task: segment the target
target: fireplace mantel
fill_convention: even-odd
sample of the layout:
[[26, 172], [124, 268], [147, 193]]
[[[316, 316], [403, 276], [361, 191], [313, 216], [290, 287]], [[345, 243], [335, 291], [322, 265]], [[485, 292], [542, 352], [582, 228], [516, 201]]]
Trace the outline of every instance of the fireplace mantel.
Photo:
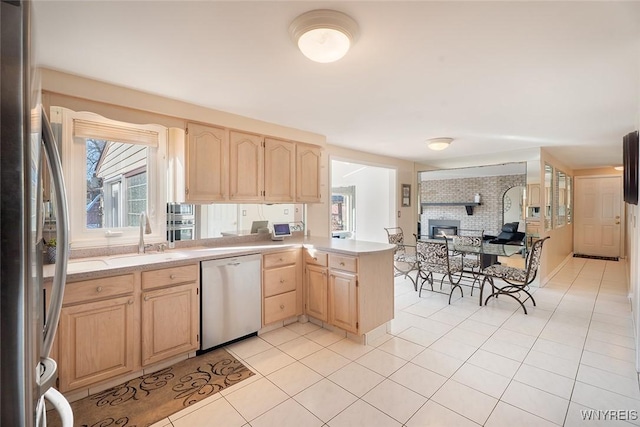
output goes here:
[[421, 206], [465, 206], [466, 211], [468, 215], [473, 215], [473, 208], [482, 204], [478, 202], [426, 202], [421, 204]]

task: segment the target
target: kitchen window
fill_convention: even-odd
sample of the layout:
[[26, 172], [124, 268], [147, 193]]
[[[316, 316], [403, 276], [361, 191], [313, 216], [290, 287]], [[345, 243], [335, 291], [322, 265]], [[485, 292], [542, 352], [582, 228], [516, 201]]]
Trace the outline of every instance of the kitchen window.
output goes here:
[[145, 236], [147, 243], [165, 241], [166, 227], [165, 213], [166, 199], [166, 158], [167, 128], [157, 125], [140, 125], [114, 121], [92, 113], [78, 113], [61, 107], [52, 107], [52, 123], [58, 123], [61, 128], [59, 133], [61, 141], [64, 175], [67, 186], [72, 248], [132, 244], [137, 243], [140, 212], [148, 213], [153, 234]]

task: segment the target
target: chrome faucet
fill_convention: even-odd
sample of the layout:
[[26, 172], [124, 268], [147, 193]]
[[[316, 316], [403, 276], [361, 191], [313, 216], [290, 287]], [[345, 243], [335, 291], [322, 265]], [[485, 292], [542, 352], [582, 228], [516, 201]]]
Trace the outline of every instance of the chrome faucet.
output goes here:
[[151, 234], [151, 229], [149, 220], [145, 212], [140, 212], [139, 231], [139, 236], [138, 253], [140, 254], [145, 253], [146, 248], [152, 245], [145, 245], [144, 240], [144, 234]]

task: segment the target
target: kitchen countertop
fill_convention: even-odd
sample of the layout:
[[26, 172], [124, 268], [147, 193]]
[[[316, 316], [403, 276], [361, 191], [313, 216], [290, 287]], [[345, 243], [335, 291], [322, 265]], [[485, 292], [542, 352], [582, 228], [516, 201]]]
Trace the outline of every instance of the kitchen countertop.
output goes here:
[[[206, 260], [261, 253], [273, 252], [289, 248], [302, 247], [351, 255], [356, 255], [394, 250], [395, 246], [387, 243], [383, 243], [342, 239], [315, 237], [292, 238], [281, 241], [272, 241], [268, 240], [239, 244], [219, 246], [198, 246], [141, 254], [133, 253], [87, 258], [79, 258], [70, 260], [67, 268], [67, 281], [71, 282], [136, 271], [161, 268], [167, 268]], [[55, 265], [45, 265], [43, 269], [44, 280], [51, 280], [55, 271]]]

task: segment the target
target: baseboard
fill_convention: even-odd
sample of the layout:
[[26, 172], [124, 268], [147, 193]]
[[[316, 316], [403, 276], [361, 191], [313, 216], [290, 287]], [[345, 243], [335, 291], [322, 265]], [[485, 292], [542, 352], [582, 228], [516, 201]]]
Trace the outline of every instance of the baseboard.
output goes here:
[[567, 255], [567, 256], [552, 272], [543, 279], [540, 280], [539, 287], [544, 287], [551, 279], [554, 276], [565, 266], [567, 262], [573, 258], [573, 252], [572, 252]]

